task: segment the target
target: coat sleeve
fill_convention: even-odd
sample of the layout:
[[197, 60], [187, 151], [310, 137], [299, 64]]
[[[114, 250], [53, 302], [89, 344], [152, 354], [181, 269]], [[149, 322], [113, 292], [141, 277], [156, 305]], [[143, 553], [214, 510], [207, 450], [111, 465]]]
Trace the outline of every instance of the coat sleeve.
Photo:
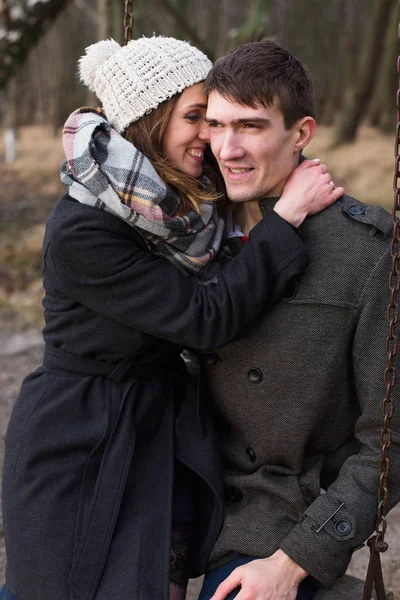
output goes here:
[[186, 346], [201, 350], [225, 345], [246, 330], [263, 309], [274, 300], [280, 297], [291, 280], [303, 271], [308, 261], [308, 256], [302, 241], [289, 224], [274, 212], [259, 223], [252, 231], [248, 242], [238, 256], [221, 270], [211, 281], [204, 283], [187, 276], [166, 259], [154, 256], [136, 242], [131, 228], [115, 217], [97, 209], [73, 202], [73, 209], [50, 219], [44, 245], [44, 266], [47, 276], [52, 275], [58, 290], [100, 314], [134, 329]]
[[[337, 478], [324, 495], [319, 496], [305, 511], [303, 520], [280, 543], [281, 549], [325, 587], [331, 587], [337, 578], [345, 573], [353, 551], [359, 548], [374, 531], [377, 511], [378, 463], [380, 456], [379, 434], [383, 423], [382, 402], [386, 393], [383, 376], [387, 361], [385, 342], [388, 334], [387, 309], [389, 302], [388, 276], [392, 267], [388, 251], [378, 260], [374, 269], [369, 275], [357, 307], [352, 353], [354, 384], [361, 412], [355, 427], [355, 435], [361, 448], [343, 463]], [[400, 412], [397, 407], [391, 424], [393, 439], [390, 448], [389, 509], [400, 501]], [[400, 394], [398, 384], [394, 389], [393, 398], [398, 404]], [[399, 356], [396, 356], [394, 365], [399, 374]]]

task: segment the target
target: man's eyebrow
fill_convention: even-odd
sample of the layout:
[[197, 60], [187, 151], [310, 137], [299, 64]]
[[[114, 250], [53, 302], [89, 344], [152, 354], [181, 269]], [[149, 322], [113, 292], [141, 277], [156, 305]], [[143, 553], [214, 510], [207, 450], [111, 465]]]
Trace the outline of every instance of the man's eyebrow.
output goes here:
[[[263, 123], [267, 124], [271, 122], [269, 118], [255, 117], [247, 117], [249, 118], [244, 118], [232, 120], [230, 123], [234, 125], [238, 125], [248, 123]], [[204, 121], [209, 122], [220, 123], [220, 121], [216, 118], [210, 117], [206, 117]]]

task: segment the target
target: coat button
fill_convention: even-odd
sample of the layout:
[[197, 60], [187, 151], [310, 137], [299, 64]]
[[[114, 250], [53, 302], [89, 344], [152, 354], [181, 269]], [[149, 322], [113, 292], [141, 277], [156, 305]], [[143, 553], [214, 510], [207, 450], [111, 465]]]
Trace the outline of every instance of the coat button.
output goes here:
[[361, 215], [365, 213], [365, 208], [359, 205], [352, 205], [348, 207], [348, 212], [352, 215]]
[[349, 534], [352, 530], [352, 526], [350, 522], [346, 519], [342, 519], [337, 521], [334, 525], [334, 529], [337, 534], [341, 536], [345, 536]]
[[230, 500], [234, 502], [239, 502], [241, 501], [243, 496], [241, 491], [237, 488], [232, 486], [230, 486], [227, 491], [227, 495]]
[[263, 377], [261, 370], [257, 368], [252, 368], [248, 371], [247, 376], [248, 380], [252, 383], [260, 383]]
[[250, 447], [249, 446], [246, 450], [247, 456], [248, 454], [249, 459], [251, 462], [255, 462], [256, 460], [256, 454], [254, 450]]
[[294, 279], [289, 284], [284, 293], [284, 295], [282, 299], [286, 301], [291, 300], [295, 297], [298, 291], [299, 283], [298, 279]]
[[213, 352], [206, 352], [204, 355], [205, 360], [207, 364], [211, 365], [215, 364], [218, 360], [218, 355]]

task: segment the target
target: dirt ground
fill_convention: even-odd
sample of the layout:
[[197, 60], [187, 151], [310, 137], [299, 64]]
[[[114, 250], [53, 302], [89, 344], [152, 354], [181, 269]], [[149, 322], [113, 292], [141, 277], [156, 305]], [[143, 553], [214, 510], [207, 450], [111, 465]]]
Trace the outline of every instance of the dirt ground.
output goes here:
[[[24, 376], [41, 364], [42, 352], [42, 346], [37, 344], [39, 333], [30, 331], [15, 340], [17, 344], [5, 343], [10, 341], [9, 336], [0, 336], [0, 472], [3, 462], [5, 432], [13, 404]], [[390, 513], [388, 520], [388, 531], [387, 540], [390, 546], [389, 551], [382, 557], [385, 575], [385, 582], [395, 593], [395, 600], [400, 600], [400, 505]], [[368, 559], [368, 552], [366, 548], [356, 553], [350, 566], [349, 573], [361, 577], [365, 576]], [[0, 519], [0, 587], [4, 580], [6, 560], [4, 550], [3, 527]], [[196, 600], [201, 581], [198, 580], [191, 582], [186, 600]], [[21, 352], [21, 348], [28, 348]]]

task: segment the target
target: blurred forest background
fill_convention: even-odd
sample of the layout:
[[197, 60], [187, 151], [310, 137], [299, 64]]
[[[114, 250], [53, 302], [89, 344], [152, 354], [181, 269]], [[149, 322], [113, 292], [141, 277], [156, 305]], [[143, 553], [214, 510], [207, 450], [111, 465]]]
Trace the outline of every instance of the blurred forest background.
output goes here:
[[[338, 143], [351, 140], [362, 118], [385, 131], [392, 126], [396, 84], [396, 61], [399, 49], [396, 24], [399, 18], [399, 3], [395, 0], [275, 0], [201, 0], [134, 0], [135, 36], [157, 34], [170, 35], [189, 40], [202, 49], [213, 60], [241, 43], [262, 34], [275, 35], [308, 65], [315, 79], [318, 119], [320, 123], [330, 125], [337, 121], [336, 139]], [[76, 106], [92, 100], [75, 78], [77, 60], [88, 44], [111, 36], [122, 44], [124, 0], [1, 0], [0, 65], [1, 114], [3, 123], [10, 127], [37, 124], [50, 125], [57, 131], [70, 111]]]
[[[337, 181], [345, 185], [347, 192], [366, 202], [390, 205], [393, 160], [391, 135], [394, 130], [396, 115], [395, 101], [397, 85], [396, 62], [400, 49], [396, 31], [400, 13], [398, 0], [254, 0], [246, 2], [242, 0], [134, 0], [134, 36], [157, 34], [172, 35], [189, 40], [215, 59], [243, 42], [264, 34], [276, 36], [308, 65], [314, 77], [319, 132], [309, 152], [324, 160]], [[124, 0], [0, 0], [0, 327], [11, 330], [40, 325], [42, 317], [40, 272], [41, 244], [44, 222], [54, 201], [63, 192], [57, 176], [62, 157], [60, 129], [69, 113], [80, 105], [98, 105], [97, 99], [79, 83], [76, 74], [77, 60], [91, 43], [111, 36], [123, 44]]]
[[[123, 43], [124, 0], [0, 0], [0, 387], [0, 471], [3, 451], [2, 440], [11, 408], [23, 377], [41, 362], [40, 331], [42, 323], [41, 245], [45, 222], [54, 202], [63, 192], [58, 173], [62, 162], [61, 127], [70, 112], [81, 105], [98, 105], [97, 99], [78, 82], [75, 65], [87, 46], [100, 39], [111, 37]], [[400, 52], [397, 30], [400, 15], [399, 0], [216, 0], [134, 0], [133, 7], [135, 20], [134, 36], [158, 34], [171, 35], [191, 41], [214, 59], [241, 43], [262, 35], [272, 35], [288, 47], [308, 65], [315, 81], [318, 131], [306, 155], [320, 158], [327, 163], [336, 184], [344, 185], [347, 193], [365, 202], [381, 204], [390, 210], [394, 164], [393, 143], [396, 120], [397, 58]], [[400, 600], [400, 506], [388, 517], [392, 524], [388, 540], [392, 548], [383, 557], [387, 582], [395, 592], [395, 600]], [[354, 557], [350, 572], [365, 575], [368, 551], [364, 549]], [[0, 519], [0, 586], [4, 577], [5, 558]]]

